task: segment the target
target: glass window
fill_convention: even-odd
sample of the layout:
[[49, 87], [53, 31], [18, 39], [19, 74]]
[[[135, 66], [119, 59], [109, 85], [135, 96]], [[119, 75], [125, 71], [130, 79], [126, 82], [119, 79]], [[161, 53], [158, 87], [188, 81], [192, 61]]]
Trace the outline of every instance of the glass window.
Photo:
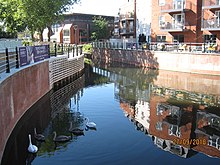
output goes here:
[[173, 38], [173, 42], [183, 43], [184, 41], [184, 35], [174, 35]]
[[156, 42], [166, 42], [166, 36], [159, 35], [157, 36], [156, 37]]
[[220, 23], [220, 11], [216, 11], [215, 14], [216, 16], [215, 20], [216, 18], [216, 25], [218, 25], [219, 27]]
[[161, 27], [165, 27], [165, 18], [162, 14], [162, 16], [159, 16], [159, 26]]
[[63, 36], [70, 36], [70, 30], [67, 29], [63, 31]]
[[216, 43], [216, 37], [218, 36], [214, 35], [203, 35], [203, 42], [208, 43]]
[[159, 0], [159, 6], [164, 6], [165, 4], [165, 0]]

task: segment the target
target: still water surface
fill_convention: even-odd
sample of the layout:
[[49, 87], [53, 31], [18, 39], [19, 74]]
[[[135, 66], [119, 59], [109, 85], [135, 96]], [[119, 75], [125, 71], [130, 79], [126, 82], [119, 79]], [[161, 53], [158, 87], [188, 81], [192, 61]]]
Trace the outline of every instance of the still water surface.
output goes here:
[[[211, 77], [176, 73], [161, 71], [152, 71], [134, 68], [125, 68], [109, 67], [105, 69], [98, 67], [87, 69], [86, 74], [77, 80], [67, 85], [48, 94], [32, 107], [28, 111], [19, 121], [8, 140], [2, 163], [4, 165], [22, 164], [45, 165], [88, 165], [140, 165], [149, 164], [159, 165], [180, 164], [178, 165], [209, 164], [216, 165], [220, 163], [220, 98], [218, 94], [220, 87], [218, 87], [219, 81], [219, 77]], [[68, 143], [56, 144], [53, 141], [53, 131], [57, 131], [57, 134], [70, 135], [68, 130], [71, 121], [75, 127], [84, 129], [85, 136], [74, 136]], [[27, 149], [29, 144], [28, 138], [28, 134], [32, 134], [32, 143], [38, 146], [39, 150], [36, 155], [27, 153]], [[36, 141], [33, 136], [35, 126], [38, 131], [46, 136], [46, 141], [41, 143]], [[98, 125], [96, 130], [85, 129], [85, 116]], [[205, 93], [203, 85], [207, 87]]]

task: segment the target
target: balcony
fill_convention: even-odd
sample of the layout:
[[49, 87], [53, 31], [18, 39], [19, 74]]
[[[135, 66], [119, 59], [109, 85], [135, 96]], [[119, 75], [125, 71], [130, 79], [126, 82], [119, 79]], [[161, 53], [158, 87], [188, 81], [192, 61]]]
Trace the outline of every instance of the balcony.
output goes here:
[[114, 19], [114, 23], [119, 23], [119, 17], [115, 17]]
[[220, 31], [220, 20], [218, 19], [213, 19], [209, 20], [203, 20], [202, 23], [202, 30], [216, 31]]
[[134, 16], [131, 14], [121, 14], [120, 16], [120, 20], [123, 21], [129, 20], [132, 21], [134, 20]]
[[166, 5], [161, 6], [160, 12], [163, 13], [168, 13], [172, 14], [173, 13], [177, 13], [185, 11], [188, 11], [192, 9], [192, 2], [187, 2], [187, 0], [177, 1], [174, 0], [173, 3], [169, 4], [164, 4]]
[[134, 34], [134, 30], [132, 29], [126, 28], [122, 28], [120, 32], [121, 35], [133, 35]]
[[160, 25], [160, 29], [161, 31], [176, 32], [180, 32], [185, 30], [184, 22], [172, 23], [168, 22], [164, 22]]
[[202, 8], [205, 9], [220, 9], [220, 0], [204, 0]]

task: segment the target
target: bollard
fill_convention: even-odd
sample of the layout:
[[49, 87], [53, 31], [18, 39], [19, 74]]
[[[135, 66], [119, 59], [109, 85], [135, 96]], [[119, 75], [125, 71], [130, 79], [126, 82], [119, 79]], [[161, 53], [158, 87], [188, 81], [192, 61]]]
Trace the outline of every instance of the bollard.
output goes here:
[[62, 42], [62, 56], [64, 53], [64, 44]]
[[50, 59], [50, 45], [48, 43], [48, 56]]
[[75, 50], [75, 46], [73, 46], [73, 56], [74, 58]]
[[10, 68], [9, 59], [8, 48], [6, 48], [5, 52], [6, 50], [6, 73], [10, 73]]
[[18, 47], [16, 47], [16, 68], [19, 68], [19, 61], [18, 58], [19, 60], [18, 53]]
[[70, 44], [68, 44], [68, 49], [67, 47], [68, 51], [67, 49], [68, 53], [68, 57], [69, 59], [69, 54]]
[[55, 57], [57, 56], [57, 44], [55, 43], [54, 47]]
[[76, 48], [76, 56], [78, 56], [78, 45]]

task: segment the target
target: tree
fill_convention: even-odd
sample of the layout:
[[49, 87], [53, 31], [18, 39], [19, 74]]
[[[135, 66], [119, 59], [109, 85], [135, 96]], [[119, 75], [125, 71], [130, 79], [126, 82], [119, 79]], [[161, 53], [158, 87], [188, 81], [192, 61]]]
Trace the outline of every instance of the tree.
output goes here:
[[[23, 14], [24, 10], [23, 12], [22, 0], [0, 0], [0, 20], [3, 24], [4, 29], [1, 34], [8, 34], [5, 36], [16, 37], [17, 33], [25, 29], [25, 22], [24, 24], [25, 15]], [[6, 31], [6, 32], [4, 31], [5, 29]]]
[[9, 32], [15, 35], [20, 31], [22, 31], [27, 27], [32, 33], [32, 37], [35, 31], [39, 31], [41, 38], [40, 36], [41, 41], [43, 40], [42, 36], [43, 30], [47, 27], [51, 27], [51, 26], [54, 22], [54, 20], [56, 20], [65, 12], [69, 9], [69, 7], [75, 3], [77, 3], [81, 0], [0, 0], [0, 20], [3, 22], [7, 32]]
[[68, 10], [70, 6], [74, 4], [79, 2], [79, 0], [46, 0], [48, 1], [42, 0], [23, 0], [26, 15], [28, 15], [27, 20], [27, 24], [29, 29], [33, 32], [38, 31], [40, 35], [40, 40], [43, 41], [43, 36], [42, 38], [43, 30], [47, 27], [51, 32], [51, 25], [56, 22], [53, 21], [60, 19], [58, 18], [61, 18], [62, 14]]
[[92, 32], [91, 39], [93, 40], [108, 39], [110, 35], [110, 33], [108, 27], [109, 22], [107, 21], [106, 20], [106, 19], [100, 16], [98, 17], [94, 17], [93, 20], [94, 26]]

